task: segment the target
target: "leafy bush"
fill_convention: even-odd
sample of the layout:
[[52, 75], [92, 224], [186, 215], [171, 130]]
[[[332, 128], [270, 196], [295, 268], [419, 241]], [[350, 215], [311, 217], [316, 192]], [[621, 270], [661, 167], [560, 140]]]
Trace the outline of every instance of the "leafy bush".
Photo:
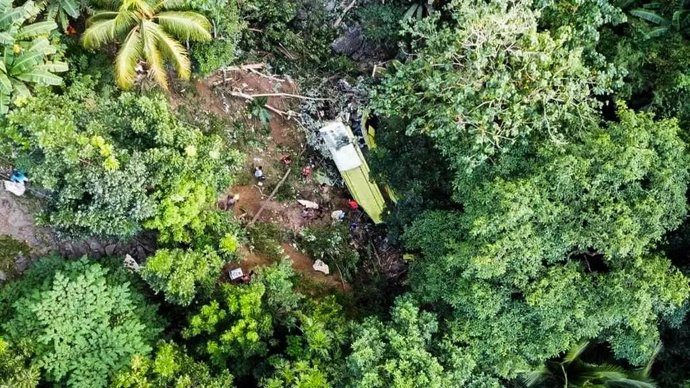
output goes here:
[[240, 154], [228, 148], [220, 136], [206, 134], [179, 121], [168, 107], [165, 99], [158, 95], [143, 96], [125, 93], [118, 97], [109, 94], [101, 95], [94, 90], [95, 82], [88, 77], [75, 81], [63, 96], [44, 91], [8, 116], [8, 124], [0, 130], [0, 139], [9, 144], [32, 176], [34, 183], [52, 192], [49, 209], [41, 220], [62, 230], [77, 234], [131, 237], [146, 227], [159, 230], [162, 242], [189, 242], [205, 230], [207, 212], [214, 206], [219, 191], [229, 186], [240, 160]]
[[25, 242], [18, 241], [9, 236], [0, 236], [0, 271], [4, 272], [6, 276], [12, 276], [15, 272], [15, 259], [20, 255], [27, 257], [31, 249]]
[[116, 388], [167, 387], [193, 387], [216, 388], [227, 388], [232, 387], [233, 377], [227, 370], [223, 370], [217, 375], [212, 374], [208, 365], [202, 362], [195, 360], [185, 352], [185, 349], [171, 342], [162, 342], [157, 348], [155, 357], [151, 358], [135, 355], [132, 360], [130, 369], [119, 373], [114, 377], [112, 385]]
[[176, 249], [172, 250], [162, 249], [156, 251], [155, 255], [149, 258], [140, 272], [142, 276], [156, 292], [163, 292], [167, 301], [184, 306], [189, 305], [200, 290], [210, 293], [220, 274], [220, 270], [225, 262], [211, 249], [207, 247], [200, 251]]
[[389, 49], [395, 48], [398, 38], [399, 31], [401, 30], [401, 22], [407, 8], [397, 5], [388, 3], [384, 4], [373, 3], [360, 8], [357, 13], [363, 27], [363, 32], [366, 39], [371, 42], [382, 46]]
[[339, 225], [320, 228], [306, 228], [300, 234], [300, 245], [311, 258], [316, 259], [320, 259], [333, 268], [337, 269], [346, 280], [351, 281], [357, 269], [357, 265], [360, 259], [358, 252], [350, 245], [349, 232], [347, 226], [343, 224], [337, 224]]
[[283, 258], [284, 254], [281, 245], [282, 238], [280, 229], [274, 224], [263, 222], [258, 222], [247, 229], [249, 239], [250, 243], [258, 253], [264, 255], [269, 259], [274, 261], [278, 261]]
[[190, 8], [206, 15], [211, 20], [213, 40], [209, 42], [195, 43], [191, 49], [191, 56], [197, 70], [201, 75], [206, 75], [232, 63], [236, 57], [236, 48], [239, 36], [244, 26], [239, 16], [239, 10], [236, 0], [187, 0], [186, 2]]
[[59, 384], [64, 383], [73, 387], [105, 386], [109, 375], [126, 367], [134, 354], [145, 355], [151, 350], [150, 346], [160, 330], [155, 320], [149, 320], [150, 315], [155, 313], [155, 307], [144, 303], [129, 284], [116, 276], [108, 276], [108, 270], [100, 265], [83, 259], [70, 262], [55, 258], [41, 260], [25, 273], [22, 278], [0, 288], [0, 304], [7, 313], [1, 327], [2, 336], [14, 344], [25, 342], [30, 350], [32, 362], [44, 371], [46, 380]]

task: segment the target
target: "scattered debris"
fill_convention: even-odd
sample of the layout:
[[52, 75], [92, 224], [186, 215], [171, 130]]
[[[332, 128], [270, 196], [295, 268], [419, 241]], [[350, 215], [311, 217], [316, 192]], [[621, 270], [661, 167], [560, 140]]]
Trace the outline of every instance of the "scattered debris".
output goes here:
[[25, 193], [26, 189], [25, 185], [22, 183], [15, 182], [9, 181], [3, 181], [5, 190], [17, 196], [21, 196]]
[[135, 272], [138, 272], [140, 268], [139, 264], [137, 263], [133, 257], [128, 254], [125, 257], [123, 261], [125, 268]]
[[244, 275], [242, 268], [237, 268], [230, 271], [229, 272], [229, 276], [232, 281], [234, 281], [238, 279], [241, 279]]
[[314, 263], [312, 268], [316, 271], [321, 272], [327, 275], [330, 273], [329, 266], [321, 260], [317, 259]]
[[308, 209], [319, 209], [319, 205], [313, 201], [303, 200], [302, 201], [301, 199], [296, 201]]

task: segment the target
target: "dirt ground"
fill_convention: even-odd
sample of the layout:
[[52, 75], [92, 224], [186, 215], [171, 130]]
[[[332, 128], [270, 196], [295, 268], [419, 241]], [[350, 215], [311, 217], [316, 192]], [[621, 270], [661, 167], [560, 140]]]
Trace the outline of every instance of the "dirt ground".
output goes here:
[[27, 243], [32, 249], [34, 254], [42, 254], [50, 251], [55, 244], [53, 237], [49, 230], [36, 225], [34, 217], [35, 209], [36, 205], [30, 199], [23, 197], [18, 197], [6, 191], [0, 184], [0, 235], [6, 235], [23, 242]]
[[[272, 112], [268, 134], [263, 147], [248, 150], [244, 173], [251, 183], [243, 182], [228, 189], [221, 197], [221, 201], [229, 195], [239, 194], [240, 198], [233, 210], [236, 217], [244, 223], [249, 223], [262, 208], [261, 213], [255, 221], [272, 223], [283, 229], [296, 233], [308, 226], [329, 224], [331, 211], [345, 208], [345, 199], [340, 197], [343, 193], [328, 187], [322, 187], [312, 179], [301, 175], [301, 169], [309, 163], [304, 157], [306, 144], [303, 133], [296, 122]], [[247, 101], [240, 97], [231, 96], [232, 91], [247, 94], [298, 93], [297, 88], [289, 79], [281, 81], [246, 71], [226, 72], [226, 82], [222, 83], [222, 74], [196, 83], [196, 93], [204, 108], [215, 113], [246, 121], [248, 126], [261, 126], [257, 121], [247, 116], [246, 109]], [[312, 269], [314, 261], [290, 243], [285, 241], [282, 246], [286, 255], [292, 260], [293, 268], [311, 281], [346, 291], [349, 287], [333, 270], [329, 276]], [[269, 265], [271, 261], [246, 247], [242, 247], [239, 252], [242, 259], [240, 266], [246, 272], [257, 266]], [[286, 183], [294, 192], [294, 198], [268, 199], [272, 190], [288, 169], [292, 169]], [[296, 101], [290, 98], [271, 96], [266, 104], [287, 113], [296, 106]], [[317, 212], [306, 212], [296, 199], [304, 199], [318, 203], [322, 209]], [[255, 166], [262, 166], [266, 180], [261, 186], [252, 176]], [[291, 161], [288, 166], [280, 161], [286, 155]]]

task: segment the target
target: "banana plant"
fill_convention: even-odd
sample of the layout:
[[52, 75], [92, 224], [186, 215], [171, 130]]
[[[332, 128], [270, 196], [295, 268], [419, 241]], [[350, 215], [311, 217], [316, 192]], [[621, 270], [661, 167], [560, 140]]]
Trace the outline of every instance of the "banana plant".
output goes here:
[[403, 20], [413, 19], [412, 18], [420, 19], [434, 11], [434, 4], [435, 0], [418, 0], [408, 8], [403, 17]]
[[[680, 0], [675, 3], [675, 8], [662, 13], [663, 4], [658, 2], [653, 2], [645, 4], [640, 7], [628, 10], [628, 13], [649, 23], [654, 27], [645, 34], [650, 37], [659, 37], [671, 31], [685, 33], [690, 30], [690, 0]], [[634, 2], [629, 0], [621, 3], [623, 9], [627, 8]], [[670, 17], [663, 16], [664, 13], [670, 13]]]
[[0, 59], [0, 114], [4, 115], [8, 112], [10, 104], [18, 98], [31, 96], [30, 84], [45, 85], [62, 85], [62, 79], [54, 73], [67, 72], [67, 63], [49, 60], [57, 51], [56, 47], [47, 39], [48, 35], [58, 27], [54, 21], [46, 21], [30, 23], [41, 10], [34, 2], [30, 0], [17, 7], [13, 7], [12, 0], [0, 0], [0, 45], [2, 52]]
[[56, 20], [64, 32], [69, 24], [69, 18], [75, 19], [79, 18], [82, 12], [88, 8], [88, 2], [84, 0], [43, 0], [37, 3], [38, 7], [45, 10], [45, 20]]

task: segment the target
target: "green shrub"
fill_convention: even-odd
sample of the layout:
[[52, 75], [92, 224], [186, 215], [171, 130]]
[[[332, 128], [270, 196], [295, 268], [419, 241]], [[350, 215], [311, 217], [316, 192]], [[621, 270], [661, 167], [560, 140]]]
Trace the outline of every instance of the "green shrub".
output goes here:
[[9, 277], [13, 276], [15, 272], [15, 260], [20, 255], [26, 256], [30, 253], [31, 249], [27, 243], [18, 241], [9, 236], [0, 236], [0, 271], [4, 272]]
[[12, 344], [21, 344], [29, 349], [33, 364], [42, 368], [46, 380], [60, 386], [83, 387], [105, 386], [110, 375], [128, 366], [132, 356], [136, 354], [145, 355], [151, 350], [151, 345], [160, 330], [155, 315], [155, 306], [146, 304], [131, 286], [118, 276], [110, 275], [107, 268], [84, 259], [77, 261], [67, 261], [57, 258], [46, 258], [36, 263], [21, 278], [0, 288], [0, 306], [4, 318], [0, 328], [0, 335]]
[[262, 222], [258, 222], [248, 229], [247, 230], [251, 244], [258, 253], [265, 256], [271, 260], [278, 261], [285, 255], [281, 246], [280, 247], [282, 238], [280, 229], [274, 224]]
[[357, 265], [360, 259], [358, 252], [354, 249], [350, 243], [348, 227], [344, 224], [340, 224], [321, 228], [308, 228], [303, 230], [300, 235], [300, 245], [314, 260], [320, 259], [333, 268], [337, 269], [346, 280], [351, 281], [357, 269]]

